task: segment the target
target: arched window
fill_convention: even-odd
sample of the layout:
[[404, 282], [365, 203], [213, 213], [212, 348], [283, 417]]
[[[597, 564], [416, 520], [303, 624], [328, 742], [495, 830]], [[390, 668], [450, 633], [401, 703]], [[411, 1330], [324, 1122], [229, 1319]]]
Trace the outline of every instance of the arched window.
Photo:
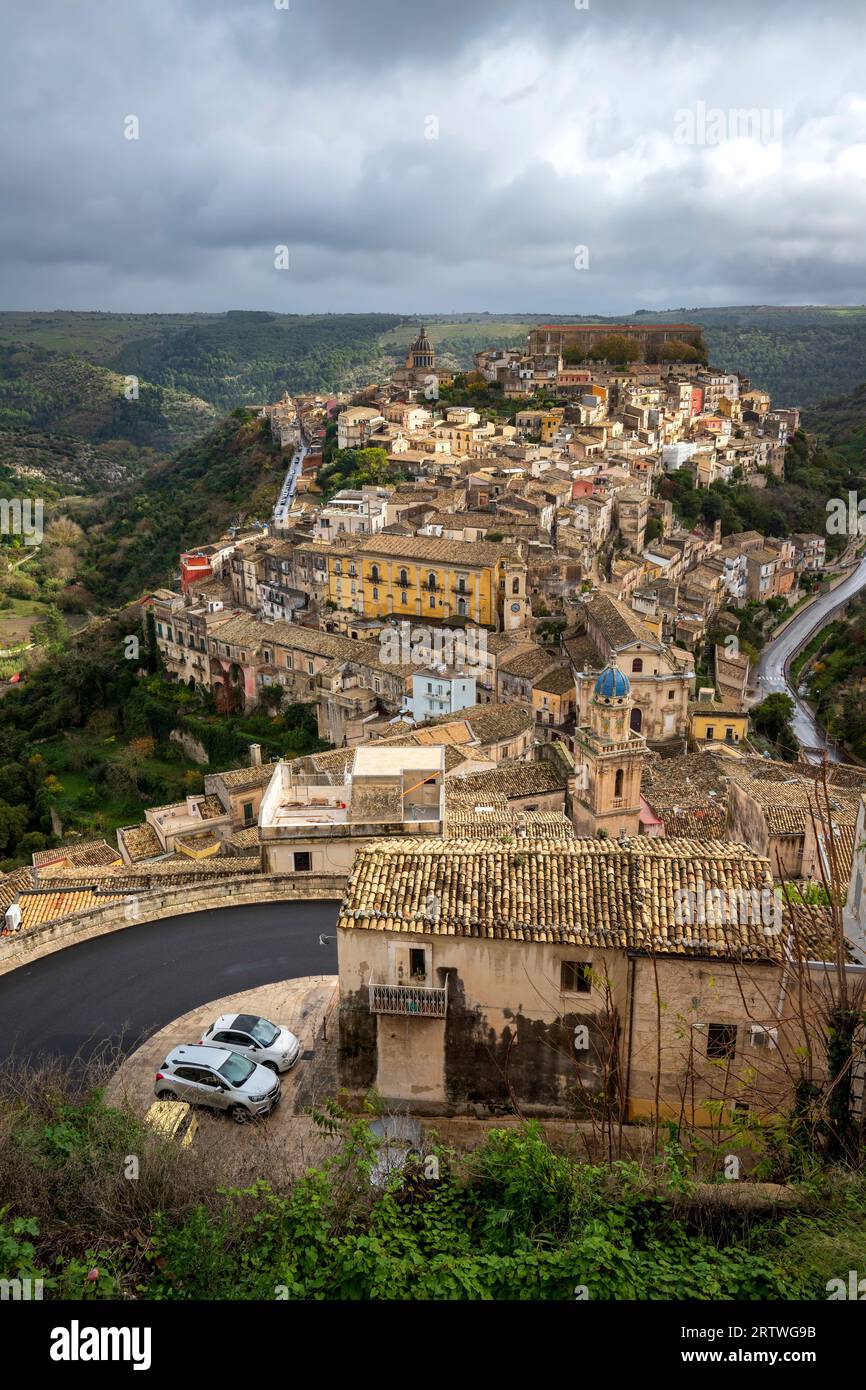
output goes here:
[[467, 609], [466, 600], [463, 598], [458, 598], [458, 616], [465, 616]]
[[632, 673], [640, 673], [643, 669], [643, 662], [641, 658], [635, 658], [632, 662]]
[[375, 584], [379, 584], [379, 570], [378, 565], [371, 565], [370, 578], [371, 582]]
[[407, 570], [404, 568], [399, 571], [399, 584], [404, 587], [408, 585], [408, 575]]
[[614, 797], [618, 799], [622, 797], [623, 791], [623, 786], [624, 774], [622, 769], [617, 769], [615, 777]]
[[435, 590], [437, 585], [436, 576], [435, 572], [429, 572], [427, 582], [429, 590]]
[[630, 725], [633, 732], [640, 733], [642, 728], [642, 710], [636, 706], [631, 710]]

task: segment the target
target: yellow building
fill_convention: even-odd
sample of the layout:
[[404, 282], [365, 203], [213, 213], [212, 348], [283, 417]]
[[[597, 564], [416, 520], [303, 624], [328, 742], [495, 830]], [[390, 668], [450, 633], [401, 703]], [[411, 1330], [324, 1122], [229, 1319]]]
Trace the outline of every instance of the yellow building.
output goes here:
[[738, 753], [747, 736], [748, 730], [748, 713], [729, 702], [718, 702], [703, 689], [699, 699], [689, 703], [689, 741], [692, 746], [709, 747]]
[[352, 609], [367, 618], [393, 616], [436, 623], [470, 622], [496, 630], [510, 630], [524, 626], [529, 612], [526, 591], [527, 568], [520, 547], [483, 542], [468, 543], [428, 537], [379, 534], [364, 542], [354, 555], [358, 572], [354, 579], [332, 568], [329, 597], [337, 608]]
[[548, 410], [529, 410], [516, 412], [515, 423], [518, 433], [539, 436], [542, 443], [551, 443], [564, 418], [564, 409], [560, 407], [555, 407]]

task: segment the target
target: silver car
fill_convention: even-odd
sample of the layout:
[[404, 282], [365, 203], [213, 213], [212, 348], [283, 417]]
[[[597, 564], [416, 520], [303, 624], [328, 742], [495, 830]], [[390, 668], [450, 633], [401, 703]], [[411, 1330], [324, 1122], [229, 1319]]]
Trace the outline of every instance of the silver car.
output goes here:
[[223, 1046], [267, 1067], [276, 1072], [284, 1072], [294, 1066], [300, 1054], [300, 1046], [298, 1040], [287, 1028], [251, 1014], [227, 1014], [220, 1017], [206, 1029], [199, 1041], [199, 1045], [212, 1045]]
[[254, 1118], [267, 1116], [281, 1098], [281, 1083], [271, 1070], [221, 1046], [184, 1045], [173, 1049], [155, 1075], [154, 1092], [158, 1099], [177, 1099], [193, 1104], [226, 1111], [235, 1122], [244, 1123]]

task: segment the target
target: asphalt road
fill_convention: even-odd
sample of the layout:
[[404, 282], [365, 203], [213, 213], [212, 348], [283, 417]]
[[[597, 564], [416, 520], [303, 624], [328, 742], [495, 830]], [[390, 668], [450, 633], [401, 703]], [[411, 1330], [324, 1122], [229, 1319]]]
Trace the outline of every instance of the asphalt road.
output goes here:
[[794, 701], [795, 710], [792, 722], [794, 732], [799, 742], [807, 748], [826, 748], [828, 760], [833, 762], [842, 761], [842, 756], [816, 720], [809, 706], [797, 695], [796, 690], [788, 681], [787, 665], [817, 631], [831, 621], [836, 610], [848, 599], [866, 585], [866, 557], [839, 586], [805, 607], [792, 621], [782, 634], [763, 649], [757, 671], [758, 685], [763, 695], [778, 692], [788, 693]]
[[[107, 1044], [129, 1054], [157, 1030], [205, 1002], [276, 981], [310, 975], [336, 973], [336, 901], [262, 903], [214, 910], [135, 925], [55, 952], [0, 977], [1, 1056], [32, 1057], [51, 1055], [86, 1060]], [[318, 937], [323, 933], [333, 938], [322, 947]]]

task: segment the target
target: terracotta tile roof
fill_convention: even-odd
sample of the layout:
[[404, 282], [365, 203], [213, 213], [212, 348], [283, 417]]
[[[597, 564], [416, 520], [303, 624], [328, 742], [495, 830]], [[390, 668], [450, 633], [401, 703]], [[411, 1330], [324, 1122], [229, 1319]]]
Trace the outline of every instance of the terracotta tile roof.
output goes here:
[[20, 930], [27, 930], [51, 921], [96, 907], [101, 907], [120, 900], [121, 894], [98, 893], [90, 887], [81, 888], [22, 891], [17, 900], [22, 913]]
[[218, 796], [209, 794], [204, 796], [199, 803], [199, 813], [203, 821], [225, 816], [227, 813]]
[[245, 854], [251, 849], [258, 851], [260, 847], [259, 830], [257, 824], [231, 832], [226, 842], [227, 848], [240, 854]]
[[[531, 762], [512, 761], [503, 763], [488, 771], [471, 774], [459, 779], [459, 789], [461, 796], [472, 797], [478, 802], [488, 803], [491, 793], [501, 792], [508, 799], [547, 794], [560, 791], [564, 793], [566, 784], [564, 776], [548, 761]], [[445, 790], [448, 800], [452, 797], [452, 784]]]
[[126, 850], [132, 863], [162, 855], [165, 851], [154, 828], [149, 823], [144, 823], [138, 826], [121, 828], [117, 832], [118, 840]]
[[583, 633], [564, 638], [563, 645], [575, 669], [582, 671], [584, 666], [595, 667], [599, 662], [601, 655], [593, 642], [587, 634]]
[[570, 692], [574, 692], [574, 677], [570, 667], [560, 666], [533, 682], [533, 689], [546, 693], [561, 695]]
[[103, 840], [69, 841], [54, 848], [34, 852], [32, 856], [32, 864], [43, 871], [53, 864], [67, 863], [74, 866], [103, 865], [118, 863], [121, 859], [118, 850]]
[[666, 835], [671, 838], [688, 838], [701, 841], [723, 839], [726, 820], [726, 808], [724, 804], [698, 807], [690, 809], [676, 808], [664, 808], [661, 813]]
[[633, 610], [621, 601], [601, 591], [593, 597], [587, 605], [588, 615], [601, 632], [611, 649], [616, 650], [635, 642], [658, 648], [660, 644], [654, 634]]
[[[490, 704], [463, 711], [460, 717], [468, 726], [473, 737], [482, 745], [489, 745], [515, 738], [534, 728], [534, 715], [532, 711], [511, 705], [499, 704]], [[426, 728], [456, 721], [454, 715], [445, 715], [426, 722]]]
[[15, 900], [20, 892], [32, 888], [35, 883], [35, 875], [33, 870], [27, 866], [13, 870], [10, 874], [0, 875], [0, 912], [4, 912], [7, 907]]
[[517, 812], [505, 810], [482, 812], [474, 808], [449, 804], [446, 827], [446, 837], [460, 839], [499, 839], [506, 837], [514, 841], [518, 838], [534, 840], [548, 840], [575, 839], [575, 833], [571, 821], [561, 812]]
[[[770, 864], [741, 845], [641, 837], [621, 842], [597, 839], [536, 842], [528, 849], [491, 840], [407, 839], [374, 842], [359, 850], [337, 921], [341, 928], [538, 942], [700, 956], [779, 960], [784, 950], [783, 936], [766, 933], [759, 913], [754, 921], [708, 920], [693, 928], [682, 924], [682, 893], [716, 890], [743, 895], [773, 893]], [[438, 914], [431, 920], [430, 899], [438, 900]]]
[[270, 780], [277, 765], [277, 762], [268, 762], [258, 766], [249, 766], [214, 774], [208, 774], [206, 781], [206, 787], [219, 782], [228, 790], [234, 791], [267, 785]]
[[520, 553], [514, 546], [482, 541], [475, 542], [449, 541], [436, 538], [415, 536], [386, 535], [380, 534], [366, 540], [359, 548], [359, 554], [366, 557], [402, 558], [424, 562], [449, 564], [469, 568], [478, 568], [494, 566], [503, 560], [520, 561]]
[[519, 652], [513, 656], [503, 656], [498, 663], [498, 671], [515, 677], [532, 680], [539, 676], [556, 664], [557, 658], [538, 645], [527, 651]]

